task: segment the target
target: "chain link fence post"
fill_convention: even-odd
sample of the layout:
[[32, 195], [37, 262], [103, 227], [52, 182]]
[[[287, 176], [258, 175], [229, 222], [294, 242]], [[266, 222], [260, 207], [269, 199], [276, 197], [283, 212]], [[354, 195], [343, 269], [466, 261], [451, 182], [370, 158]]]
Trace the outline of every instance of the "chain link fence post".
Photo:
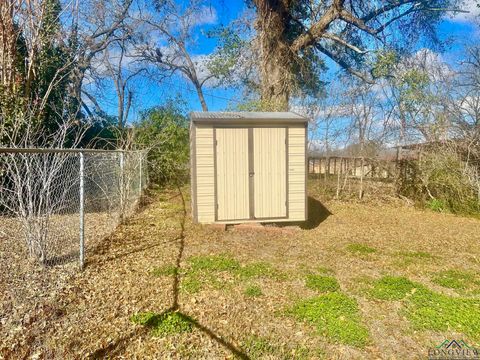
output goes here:
[[123, 223], [124, 219], [125, 211], [125, 196], [126, 192], [125, 189], [124, 168], [124, 152], [120, 150], [119, 156], [120, 174], [119, 178], [120, 186], [120, 223]]
[[85, 255], [84, 248], [84, 193], [84, 156], [83, 152], [79, 152], [79, 174], [80, 178], [79, 187], [79, 229], [80, 251], [80, 269], [84, 269], [84, 259]]
[[143, 154], [140, 155], [139, 170], [139, 196], [143, 195], [142, 194], [143, 187], [142, 180], [142, 170]]

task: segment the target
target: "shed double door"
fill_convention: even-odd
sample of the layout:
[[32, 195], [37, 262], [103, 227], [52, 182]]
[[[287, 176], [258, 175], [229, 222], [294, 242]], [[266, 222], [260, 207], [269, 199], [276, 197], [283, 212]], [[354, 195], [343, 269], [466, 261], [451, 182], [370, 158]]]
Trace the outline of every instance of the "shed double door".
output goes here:
[[257, 220], [287, 217], [287, 128], [283, 127], [254, 127], [252, 128], [215, 128], [215, 154], [216, 214], [216, 220], [221, 221], [250, 220]]

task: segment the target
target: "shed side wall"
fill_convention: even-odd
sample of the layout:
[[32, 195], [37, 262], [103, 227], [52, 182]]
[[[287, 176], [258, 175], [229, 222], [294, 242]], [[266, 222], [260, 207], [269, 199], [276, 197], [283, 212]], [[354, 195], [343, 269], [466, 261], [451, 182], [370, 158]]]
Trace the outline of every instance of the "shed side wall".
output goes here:
[[215, 219], [214, 203], [215, 199], [214, 190], [214, 144], [213, 127], [210, 125], [205, 125], [197, 124], [195, 128], [195, 142], [196, 164], [196, 199], [197, 215], [199, 223], [212, 223]]
[[301, 221], [306, 220], [306, 161], [305, 152], [306, 130], [305, 126], [299, 127], [290, 126], [288, 132], [288, 148], [289, 153], [288, 170], [288, 179], [289, 183], [288, 187], [289, 199], [288, 197], [289, 211], [289, 219], [293, 221]]
[[196, 199], [196, 194], [197, 190], [196, 183], [196, 154], [195, 131], [195, 124], [192, 122], [190, 122], [190, 134], [189, 138], [190, 144], [189, 142], [190, 148], [190, 173], [191, 195], [191, 205], [192, 215], [194, 222], [198, 222], [197, 212]]

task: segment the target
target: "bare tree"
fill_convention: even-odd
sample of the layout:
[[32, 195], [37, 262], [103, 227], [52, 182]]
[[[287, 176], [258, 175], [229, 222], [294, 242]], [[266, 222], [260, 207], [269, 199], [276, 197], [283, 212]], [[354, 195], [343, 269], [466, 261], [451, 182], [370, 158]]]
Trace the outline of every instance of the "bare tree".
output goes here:
[[128, 118], [134, 94], [134, 90], [131, 85], [131, 82], [140, 74], [146, 71], [146, 68], [142, 65], [139, 67], [128, 66], [135, 60], [132, 59], [134, 55], [129, 52], [127, 40], [123, 39], [115, 44], [111, 49], [105, 49], [104, 56], [102, 62], [106, 68], [107, 75], [113, 82], [117, 97], [117, 111], [118, 125], [119, 129], [123, 129]]
[[124, 40], [128, 33], [126, 23], [133, 0], [75, 0], [74, 7], [72, 12], [71, 41], [76, 44], [75, 55], [76, 60], [75, 67], [71, 74], [72, 82], [72, 96], [88, 110], [88, 106], [82, 101], [82, 91], [85, 78], [91, 68], [95, 58], [113, 44]]
[[[0, 154], [0, 207], [6, 210], [20, 222], [28, 252], [31, 258], [44, 265], [48, 259], [48, 239], [52, 215], [65, 209], [68, 204], [66, 200], [76, 188], [74, 186], [78, 181], [78, 173], [69, 175], [66, 170], [71, 162], [76, 160], [67, 154], [59, 153], [39, 153], [35, 154], [11, 151]], [[45, 137], [45, 130], [32, 117], [36, 116], [36, 112], [32, 112], [26, 117], [16, 118], [10, 131], [4, 133], [4, 138], [11, 149], [22, 147], [28, 148], [33, 144], [38, 147], [47, 147], [57, 149], [63, 149], [68, 139], [73, 147], [77, 146], [86, 128], [79, 128], [74, 116], [58, 124], [56, 132]]]
[[[372, 142], [373, 129], [377, 125], [378, 117], [378, 100], [375, 93], [372, 90], [372, 86], [367, 84], [354, 84], [354, 86], [347, 91], [347, 106], [351, 115], [351, 123], [349, 131], [350, 133], [349, 139], [357, 146], [357, 150], [355, 156], [360, 156], [360, 179], [359, 198], [363, 199], [364, 191], [365, 161], [365, 157], [373, 157], [372, 149], [367, 148]], [[369, 171], [374, 171], [371, 167]]]
[[140, 49], [143, 59], [155, 65], [164, 77], [168, 77], [179, 73], [189, 80], [194, 87], [203, 110], [208, 111], [203, 89], [207, 81], [213, 79], [215, 75], [207, 72], [207, 56], [192, 55], [192, 51], [198, 44], [197, 34], [194, 33], [206, 18], [216, 16], [208, 1], [200, 0], [189, 0], [185, 5], [172, 0], [167, 0], [156, 2], [156, 10], [142, 13], [142, 19], [154, 33], [158, 35], [157, 42], [146, 44]]

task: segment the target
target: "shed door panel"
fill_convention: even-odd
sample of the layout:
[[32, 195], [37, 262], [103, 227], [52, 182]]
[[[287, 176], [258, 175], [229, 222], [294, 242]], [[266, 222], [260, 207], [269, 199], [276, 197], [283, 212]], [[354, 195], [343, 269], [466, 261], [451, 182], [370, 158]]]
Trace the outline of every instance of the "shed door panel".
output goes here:
[[279, 218], [287, 216], [287, 208], [286, 204], [287, 198], [286, 153], [286, 128], [253, 128], [253, 151], [254, 173], [254, 215], [256, 219], [267, 218]]
[[248, 129], [244, 128], [216, 128], [216, 135], [217, 144], [216, 149], [216, 173], [217, 195], [217, 216], [218, 220], [234, 220], [249, 219], [249, 173], [248, 150]]

